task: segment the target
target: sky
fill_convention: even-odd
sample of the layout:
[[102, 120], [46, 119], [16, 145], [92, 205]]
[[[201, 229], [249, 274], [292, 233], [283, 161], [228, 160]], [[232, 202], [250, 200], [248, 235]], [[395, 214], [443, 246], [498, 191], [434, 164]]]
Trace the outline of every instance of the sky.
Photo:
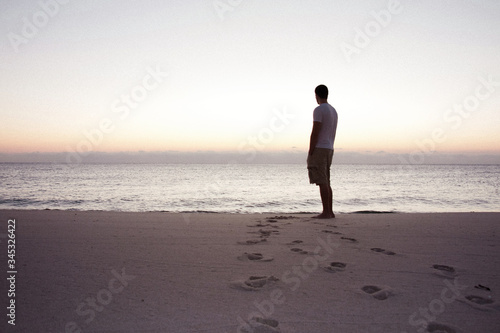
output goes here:
[[407, 163], [424, 163], [439, 155], [470, 161], [500, 163], [500, 2], [495, 0], [420, 1], [258, 0], [172, 0], [168, 1], [98, 0], [3, 0], [0, 5], [0, 120], [0, 162], [16, 160], [16, 156], [62, 156], [65, 161], [82, 162], [94, 152], [99, 156], [128, 153], [155, 154], [159, 152], [237, 154], [249, 161], [259, 154], [303, 154], [308, 148], [315, 100], [314, 89], [319, 84], [328, 85], [330, 92], [329, 101], [340, 115], [334, 151], [343, 156], [400, 156], [399, 161]]

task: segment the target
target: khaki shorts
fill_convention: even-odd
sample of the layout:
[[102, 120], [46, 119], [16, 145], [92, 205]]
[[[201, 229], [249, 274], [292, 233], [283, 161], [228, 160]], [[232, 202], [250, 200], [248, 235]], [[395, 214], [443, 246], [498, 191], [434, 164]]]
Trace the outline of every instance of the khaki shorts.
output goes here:
[[308, 172], [310, 183], [319, 185], [326, 184], [330, 184], [330, 168], [332, 163], [333, 155], [334, 151], [329, 149], [321, 148], [315, 148], [312, 155], [308, 156], [307, 163]]

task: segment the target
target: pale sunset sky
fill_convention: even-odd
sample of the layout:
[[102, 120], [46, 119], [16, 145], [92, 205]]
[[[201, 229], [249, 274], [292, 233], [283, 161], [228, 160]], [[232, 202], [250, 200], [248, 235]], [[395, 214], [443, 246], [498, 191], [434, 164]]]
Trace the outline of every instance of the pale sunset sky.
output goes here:
[[265, 152], [307, 152], [312, 122], [312, 112], [315, 107], [314, 88], [321, 83], [330, 88], [329, 102], [338, 110], [339, 119], [335, 152], [407, 154], [412, 152], [500, 156], [500, 0], [421, 1], [259, 0], [174, 0], [170, 1], [98, 0], [2, 0], [1, 5], [0, 74], [0, 153], [6, 162], [13, 153], [116, 152], [206, 151], [231, 152], [250, 150]]

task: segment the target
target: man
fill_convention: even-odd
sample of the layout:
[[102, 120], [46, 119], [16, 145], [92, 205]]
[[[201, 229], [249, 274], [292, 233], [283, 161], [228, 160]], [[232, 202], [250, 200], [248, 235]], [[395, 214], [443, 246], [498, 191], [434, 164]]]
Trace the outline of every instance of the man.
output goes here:
[[311, 184], [315, 184], [319, 186], [323, 209], [322, 213], [314, 218], [327, 219], [334, 218], [332, 199], [333, 201], [332, 189], [330, 185], [330, 168], [332, 161], [334, 151], [333, 147], [337, 129], [338, 115], [336, 111], [328, 102], [328, 88], [324, 85], [319, 85], [315, 90], [316, 100], [319, 105], [313, 112], [313, 126], [310, 141], [309, 153], [307, 161], [309, 178]]

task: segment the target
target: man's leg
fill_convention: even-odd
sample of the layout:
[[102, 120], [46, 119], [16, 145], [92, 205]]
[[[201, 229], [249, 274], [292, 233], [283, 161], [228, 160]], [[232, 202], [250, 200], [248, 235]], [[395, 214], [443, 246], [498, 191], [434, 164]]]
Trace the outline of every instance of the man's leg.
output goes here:
[[329, 217], [331, 218], [335, 218], [335, 214], [333, 212], [333, 192], [331, 186], [332, 185], [328, 185], [329, 197], [328, 204], [329, 202], [329, 211], [328, 209]]
[[334, 150], [330, 151], [328, 155], [327, 168], [328, 188], [328, 210], [325, 212], [328, 212], [329, 218], [335, 218], [335, 214], [333, 212], [333, 192], [330, 183], [330, 169], [332, 164], [333, 158], [333, 151]]
[[316, 216], [316, 218], [325, 219], [334, 218], [335, 216], [332, 210], [332, 205], [333, 199], [331, 186], [328, 184], [319, 184], [320, 192], [323, 207], [323, 211], [320, 215]]

